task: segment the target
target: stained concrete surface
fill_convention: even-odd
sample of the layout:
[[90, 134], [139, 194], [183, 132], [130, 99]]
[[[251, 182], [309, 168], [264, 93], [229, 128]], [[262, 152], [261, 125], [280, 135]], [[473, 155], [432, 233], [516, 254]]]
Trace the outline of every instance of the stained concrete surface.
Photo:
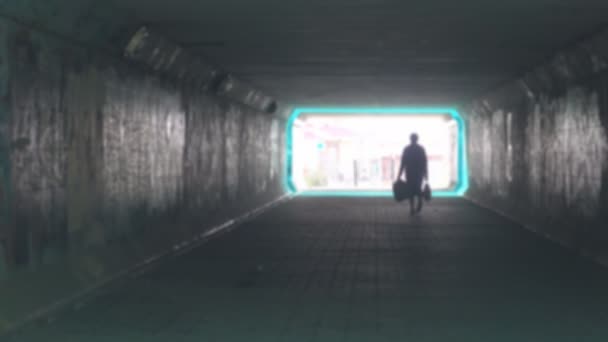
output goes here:
[[204, 93], [185, 84], [170, 81], [136, 66], [44, 32], [4, 19], [0, 21], [0, 77], [0, 172], [0, 332], [27, 316], [151, 257], [157, 255], [218, 225], [269, 203], [283, 195], [282, 182], [283, 125], [278, 118]]
[[478, 0], [405, 2], [390, 1], [294, 0], [288, 2], [275, 0], [251, 1], [174, 1], [169, 4], [160, 0], [108, 0], [103, 2], [92, 0], [21, 0], [17, 1], [0, 1], [0, 15], [14, 18], [28, 25], [51, 31], [82, 44], [116, 52], [122, 50], [121, 41], [133, 30], [144, 24], [183, 45], [194, 54], [200, 54], [220, 63], [228, 70], [252, 82], [285, 103], [303, 105], [368, 105], [373, 104], [399, 106], [405, 103], [428, 104], [457, 104], [467, 101], [531, 68], [556, 51], [605, 25], [607, 5], [605, 0], [564, 1], [544, 0], [516, 0], [493, 3]]
[[525, 76], [481, 97], [462, 111], [468, 125], [470, 188], [467, 196], [507, 215], [541, 233], [574, 249], [580, 250], [608, 266], [608, 234], [605, 229], [608, 216], [608, 83], [606, 43], [608, 39], [608, 31], [604, 31], [554, 56], [550, 61], [529, 72]]
[[187, 254], [167, 261], [156, 269], [107, 291], [95, 300], [47, 323], [28, 327], [5, 340], [10, 341], [337, 341], [604, 341], [608, 338], [608, 297], [604, 296], [608, 283], [608, 271], [490, 212], [461, 199], [436, 200], [418, 217], [408, 217], [406, 207], [385, 199], [338, 199], [298, 198]]
[[282, 126], [276, 118], [149, 74], [137, 68], [41, 32], [4, 20], [8, 29], [3, 32], [7, 36], [10, 62], [8, 124], [6, 135], [12, 148], [1, 156], [7, 159], [12, 211], [8, 214], [16, 221], [14, 225], [1, 226], [0, 231], [11, 237], [16, 263], [22, 266], [49, 262], [50, 254], [65, 249], [66, 240], [77, 239], [69, 248], [85, 248], [140, 234], [139, 230], [154, 230], [159, 221], [187, 221], [199, 226], [202, 220], [220, 222], [267, 203], [281, 195]]

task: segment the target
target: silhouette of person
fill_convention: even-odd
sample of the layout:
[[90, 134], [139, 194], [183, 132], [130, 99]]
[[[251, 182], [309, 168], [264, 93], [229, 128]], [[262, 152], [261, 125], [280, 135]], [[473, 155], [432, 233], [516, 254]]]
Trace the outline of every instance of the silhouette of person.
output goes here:
[[[410, 136], [411, 144], [404, 149], [402, 156], [400, 169], [398, 175], [398, 180], [405, 173], [407, 183], [412, 195], [410, 198], [410, 211], [411, 215], [414, 215], [422, 210], [423, 202], [423, 195], [422, 186], [424, 180], [428, 181], [428, 162], [425, 149], [420, 145], [418, 144], [419, 136], [415, 133]], [[415, 206], [415, 200], [418, 200], [417, 206]]]

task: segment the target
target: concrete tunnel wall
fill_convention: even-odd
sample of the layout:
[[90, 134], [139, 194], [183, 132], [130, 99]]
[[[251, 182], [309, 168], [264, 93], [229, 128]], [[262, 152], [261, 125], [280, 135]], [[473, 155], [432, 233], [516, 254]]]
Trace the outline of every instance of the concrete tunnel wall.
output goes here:
[[92, 285], [149, 257], [168, 250], [175, 244], [193, 237], [216, 225], [272, 202], [282, 195], [282, 165], [284, 149], [284, 120], [200, 92], [161, 78], [109, 54], [83, 46], [10, 20], [0, 19], [0, 102], [0, 138], [2, 217], [0, 232], [0, 331], [40, 309]]
[[608, 265], [608, 170], [608, 51], [608, 31], [605, 31], [560, 53], [545, 64], [528, 73], [523, 77], [477, 100], [464, 111], [468, 124], [470, 190], [467, 196], [477, 202], [510, 217], [543, 235], [602, 263]]

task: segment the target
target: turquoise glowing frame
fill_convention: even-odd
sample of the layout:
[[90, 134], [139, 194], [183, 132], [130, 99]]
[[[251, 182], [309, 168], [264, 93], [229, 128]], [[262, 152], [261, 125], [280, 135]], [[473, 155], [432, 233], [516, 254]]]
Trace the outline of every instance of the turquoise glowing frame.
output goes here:
[[449, 191], [437, 191], [433, 192], [433, 197], [460, 197], [464, 195], [468, 189], [469, 185], [469, 181], [466, 144], [466, 128], [464, 120], [456, 109], [450, 108], [416, 107], [366, 108], [349, 107], [345, 108], [334, 107], [322, 108], [309, 108], [303, 107], [294, 109], [287, 122], [286, 131], [286, 153], [284, 183], [285, 190], [289, 193], [301, 196], [338, 197], [392, 197], [392, 191], [359, 191], [355, 190], [339, 191], [308, 191], [298, 192], [292, 178], [293, 146], [293, 126], [298, 117], [303, 114], [322, 115], [343, 115], [347, 116], [360, 115], [443, 115], [448, 114], [456, 121], [458, 128], [458, 182], [454, 189]]

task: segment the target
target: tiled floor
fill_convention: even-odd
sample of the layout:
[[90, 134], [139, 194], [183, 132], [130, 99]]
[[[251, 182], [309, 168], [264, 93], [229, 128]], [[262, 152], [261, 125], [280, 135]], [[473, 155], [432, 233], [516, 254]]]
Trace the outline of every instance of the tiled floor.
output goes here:
[[530, 233], [498, 216], [462, 200], [435, 200], [420, 217], [408, 217], [406, 207], [385, 199], [331, 199], [299, 198], [281, 206], [247, 224], [116, 289], [77, 311], [62, 316], [50, 324], [31, 327], [12, 337], [12, 341], [249, 341], [417, 341], [608, 341], [608, 271]]

